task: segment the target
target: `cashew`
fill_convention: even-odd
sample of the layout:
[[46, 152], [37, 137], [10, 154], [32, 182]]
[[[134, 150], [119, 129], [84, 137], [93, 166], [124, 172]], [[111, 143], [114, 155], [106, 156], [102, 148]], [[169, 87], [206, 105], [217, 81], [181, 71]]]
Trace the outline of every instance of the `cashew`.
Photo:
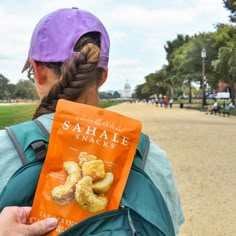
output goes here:
[[76, 184], [75, 197], [76, 201], [77, 201], [83, 210], [90, 212], [97, 212], [103, 210], [107, 205], [108, 200], [105, 196], [101, 195], [94, 194], [93, 190], [92, 189], [92, 178], [89, 176], [85, 176]]
[[66, 172], [68, 175], [68, 176], [64, 185], [60, 185], [55, 187], [51, 192], [52, 198], [55, 202], [61, 205], [67, 204], [68, 203], [74, 198], [75, 186], [77, 182], [81, 179], [81, 169], [77, 163], [73, 161], [67, 161], [66, 163], [65, 161], [63, 167]]
[[91, 161], [85, 162], [82, 166], [82, 172], [83, 176], [91, 176], [93, 181], [100, 179], [103, 179], [105, 176], [105, 169], [104, 164], [102, 160], [93, 160]]
[[89, 154], [86, 152], [80, 152], [79, 156], [78, 157], [79, 161], [79, 165], [82, 166], [84, 162], [87, 162], [92, 160], [96, 160], [98, 158], [96, 156]]
[[93, 186], [93, 190], [95, 193], [102, 194], [107, 193], [110, 188], [113, 182], [114, 178], [113, 174], [111, 172], [107, 172], [104, 179], [98, 180], [95, 182], [94, 182]]

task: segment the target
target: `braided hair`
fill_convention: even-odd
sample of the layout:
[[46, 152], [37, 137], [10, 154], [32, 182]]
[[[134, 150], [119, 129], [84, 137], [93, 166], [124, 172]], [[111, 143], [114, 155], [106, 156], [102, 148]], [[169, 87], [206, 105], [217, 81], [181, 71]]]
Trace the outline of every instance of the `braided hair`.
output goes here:
[[77, 53], [73, 57], [62, 63], [55, 63], [35, 62], [41, 64], [53, 70], [53, 71], [59, 78], [57, 83], [51, 88], [49, 92], [42, 100], [35, 112], [33, 119], [34, 119], [44, 114], [55, 112], [56, 106], [59, 99], [64, 99], [72, 101], [76, 101], [84, 91], [96, 82], [97, 87], [99, 86], [102, 76], [103, 69], [98, 67], [100, 56], [100, 42], [99, 33], [94, 32], [86, 34], [79, 39], [74, 48]]

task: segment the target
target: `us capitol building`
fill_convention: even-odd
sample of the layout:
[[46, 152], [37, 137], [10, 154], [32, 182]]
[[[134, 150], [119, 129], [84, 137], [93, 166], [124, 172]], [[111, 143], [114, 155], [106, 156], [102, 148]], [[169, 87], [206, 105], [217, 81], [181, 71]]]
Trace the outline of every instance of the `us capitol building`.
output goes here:
[[124, 86], [124, 89], [122, 90], [112, 90], [106, 91], [113, 94], [114, 92], [118, 92], [121, 96], [121, 98], [127, 99], [131, 98], [133, 92], [131, 88], [131, 86], [128, 81], [129, 80], [127, 80]]
[[129, 84], [128, 80], [127, 80], [124, 86], [123, 92], [122, 90], [121, 93], [121, 97], [126, 98], [130, 98], [132, 95], [131, 85]]

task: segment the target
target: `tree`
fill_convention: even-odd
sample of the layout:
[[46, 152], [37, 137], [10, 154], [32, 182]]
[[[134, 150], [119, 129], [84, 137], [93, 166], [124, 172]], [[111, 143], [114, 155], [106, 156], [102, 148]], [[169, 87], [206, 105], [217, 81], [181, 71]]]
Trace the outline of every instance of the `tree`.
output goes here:
[[145, 99], [146, 99], [146, 95], [142, 93], [143, 86], [146, 84], [144, 82], [143, 84], [137, 85], [135, 89], [134, 88], [135, 92], [134, 97], [140, 99], [140, 100]]
[[170, 63], [170, 58], [173, 53], [183, 45], [189, 41], [190, 39], [190, 38], [187, 34], [186, 36], [181, 34], [178, 34], [176, 38], [172, 41], [167, 41], [166, 45], [164, 46], [165, 52], [166, 50], [167, 55], [166, 57], [168, 62]]
[[13, 95], [17, 98], [24, 99], [32, 99], [30, 100], [38, 99], [38, 95], [34, 85], [31, 81], [27, 80], [19, 80], [19, 81], [16, 85], [15, 90], [15, 94]]
[[140, 99], [147, 99], [153, 95], [166, 94], [168, 93], [168, 89], [170, 86], [165, 82], [166, 76], [166, 71], [164, 66], [162, 69], [154, 73], [151, 73], [145, 77], [146, 82], [143, 84], [137, 86], [135, 90], [135, 97], [139, 98]]
[[8, 99], [8, 95], [9, 93], [7, 87], [7, 86], [9, 82], [9, 81], [6, 77], [1, 74], [0, 75], [0, 99]]
[[[216, 26], [217, 32], [200, 33], [188, 38], [185, 43], [178, 47], [176, 47], [168, 57], [167, 75], [166, 81], [170, 81], [173, 87], [176, 89], [179, 87], [184, 87], [185, 83], [189, 89], [189, 101], [191, 104], [192, 86], [192, 82], [199, 84], [202, 88], [202, 70], [203, 62], [201, 58], [201, 51], [204, 47], [207, 51], [207, 57], [204, 63], [205, 67], [205, 71], [207, 79], [209, 85], [215, 88], [218, 86], [219, 78], [215, 76], [215, 72], [212, 67], [212, 63], [217, 57], [218, 52], [219, 48], [228, 44], [230, 45], [235, 36], [235, 28], [229, 25], [220, 24]], [[205, 97], [205, 93], [203, 93], [203, 97], [204, 104], [206, 104]]]
[[102, 99], [112, 99], [112, 94], [107, 92], [99, 92], [99, 98]]
[[15, 96], [16, 85], [14, 84], [8, 84], [7, 87], [7, 89], [9, 93], [9, 98], [13, 99], [17, 98]]
[[121, 96], [119, 92], [115, 91], [112, 96], [115, 100], [115, 98], [120, 98]]
[[217, 76], [219, 77], [221, 81], [228, 83], [230, 85], [231, 93], [231, 99], [234, 99], [235, 97], [234, 83], [236, 82], [236, 47], [232, 48], [226, 47], [221, 47], [218, 54], [218, 58], [214, 61], [213, 62], [213, 66]]
[[209, 41], [206, 48], [207, 48], [207, 77], [208, 84], [209, 84], [211, 88], [215, 89], [217, 88], [219, 83], [222, 79], [216, 72], [213, 65], [213, 61], [217, 59], [220, 48], [224, 47], [228, 47], [232, 48], [236, 39], [236, 29], [232, 25], [226, 24], [217, 24], [216, 27], [216, 32], [210, 33], [209, 36]]
[[236, 22], [236, 1], [234, 0], [223, 0], [224, 6], [226, 9], [230, 11], [230, 15], [229, 17], [231, 22]]
[[191, 87], [192, 81], [196, 81], [200, 79], [198, 77], [201, 66], [200, 68], [200, 65], [201, 61], [198, 59], [200, 58], [199, 51], [199, 46], [195, 43], [194, 38], [192, 38], [189, 40], [173, 52], [169, 59], [168, 76], [167, 81], [171, 81], [172, 86], [177, 88], [178, 87], [184, 88], [183, 87], [186, 83], [189, 89], [189, 103], [191, 103], [192, 96]]

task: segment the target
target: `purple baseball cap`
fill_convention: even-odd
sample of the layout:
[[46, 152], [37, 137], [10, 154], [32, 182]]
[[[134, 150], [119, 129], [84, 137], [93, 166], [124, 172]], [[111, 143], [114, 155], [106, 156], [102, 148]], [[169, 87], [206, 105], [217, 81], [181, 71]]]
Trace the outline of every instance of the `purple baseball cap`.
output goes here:
[[82, 36], [87, 33], [92, 32], [99, 32], [101, 44], [100, 59], [98, 66], [104, 69], [108, 68], [110, 42], [108, 34], [104, 26], [98, 18], [92, 14], [86, 11], [75, 8], [66, 8], [64, 9], [60, 9], [49, 14], [45, 16], [39, 21], [34, 30], [32, 36], [29, 50], [28, 54], [28, 58], [22, 70], [22, 73], [31, 66], [29, 60], [31, 58], [37, 61], [44, 62], [63, 62], [73, 56], [76, 52], [73, 51], [75, 45], [78, 40]]

